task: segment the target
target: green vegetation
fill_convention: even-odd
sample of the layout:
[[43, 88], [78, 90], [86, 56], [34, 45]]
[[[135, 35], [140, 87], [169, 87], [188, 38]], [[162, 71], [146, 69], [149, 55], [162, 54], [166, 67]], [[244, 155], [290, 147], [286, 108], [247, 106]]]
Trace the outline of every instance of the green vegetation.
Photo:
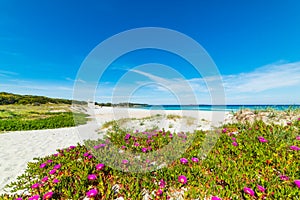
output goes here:
[[[252, 124], [248, 123], [242, 123], [228, 124], [212, 132], [196, 131], [192, 133], [173, 134], [167, 131], [141, 132], [129, 132], [120, 128], [114, 123], [106, 139], [95, 141], [86, 141], [85, 146], [70, 147], [62, 150], [58, 150], [57, 154], [41, 158], [37, 158], [35, 162], [29, 163], [26, 172], [8, 187], [14, 191], [25, 189], [29, 191], [30, 195], [22, 195], [23, 199], [27, 199], [32, 195], [49, 196], [53, 199], [83, 199], [88, 196], [97, 199], [114, 199], [120, 197], [126, 199], [142, 199], [145, 194], [149, 194], [151, 199], [166, 199], [180, 195], [175, 192], [184, 192], [183, 199], [201, 199], [215, 197], [225, 200], [234, 199], [298, 199], [300, 189], [299, 152], [300, 138], [299, 134], [300, 126], [300, 118], [285, 125], [266, 124], [261, 121], [256, 121]], [[216, 143], [208, 155], [203, 154], [203, 142], [208, 136], [219, 137]], [[183, 154], [178, 157], [174, 157], [178, 149], [183, 147], [187, 147]], [[14, 199], [18, 196], [2, 195], [0, 199]], [[158, 166], [166, 161], [166, 156], [170, 161], [164, 169]], [[144, 170], [144, 173], [129, 172], [137, 169]], [[140, 157], [132, 156], [132, 153], [139, 153]], [[192, 138], [190, 145], [186, 143]], [[163, 151], [163, 156], [159, 155]]]
[[167, 119], [174, 120], [182, 118], [181, 116], [172, 114], [168, 114], [170, 115], [167, 115]]
[[45, 97], [43, 96], [24, 95], [12, 94], [13, 93], [0, 92], [0, 105], [17, 104], [23, 104], [21, 105], [32, 104], [37, 105], [49, 103], [60, 104], [72, 104], [72, 100], [62, 99]]
[[[78, 113], [66, 112], [64, 113], [46, 113], [48, 117], [44, 118], [40, 118], [27, 120], [23, 119], [16, 118], [12, 119], [0, 120], [0, 131], [12, 131], [35, 130], [48, 129], [52, 129], [64, 127], [71, 127], [76, 125], [85, 124], [87, 121], [87, 116], [86, 114]], [[76, 123], [75, 125], [75, 121], [76, 119]]]
[[13, 104], [9, 105], [0, 105], [0, 131], [13, 131], [30, 130], [49, 129], [75, 126], [74, 120], [76, 121], [76, 125], [79, 124], [85, 124], [87, 121], [86, 114], [79, 113], [75, 113], [71, 112], [70, 105], [66, 104], [42, 104], [38, 106], [32, 105], [24, 105]]

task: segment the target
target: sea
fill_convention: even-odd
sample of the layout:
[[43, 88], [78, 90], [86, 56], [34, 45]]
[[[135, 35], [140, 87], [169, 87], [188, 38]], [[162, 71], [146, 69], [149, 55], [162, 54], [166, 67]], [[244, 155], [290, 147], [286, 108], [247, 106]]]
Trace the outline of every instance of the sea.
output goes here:
[[242, 109], [259, 110], [273, 110], [282, 111], [289, 110], [300, 109], [300, 105], [146, 105], [146, 106], [139, 107], [143, 109], [156, 110], [190, 110], [211, 111], [232, 111], [234, 112]]

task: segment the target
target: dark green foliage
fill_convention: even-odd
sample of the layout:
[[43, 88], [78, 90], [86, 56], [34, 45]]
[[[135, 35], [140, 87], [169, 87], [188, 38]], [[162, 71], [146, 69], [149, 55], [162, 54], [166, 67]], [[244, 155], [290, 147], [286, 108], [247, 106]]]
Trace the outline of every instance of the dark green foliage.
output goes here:
[[48, 113], [49, 117], [40, 119], [27, 120], [16, 118], [8, 119], [4, 120], [0, 120], [0, 131], [9, 131], [30, 130], [51, 129], [57, 128], [75, 126], [74, 118], [76, 121], [76, 125], [83, 124], [85, 124], [87, 120], [87, 114], [75, 113], [74, 116], [72, 112], [64, 112], [62, 113]]
[[62, 99], [45, 97], [43, 96], [24, 95], [12, 94], [13, 93], [0, 92], [0, 105], [16, 104], [20, 104], [24, 105], [29, 104], [33, 104], [38, 106], [40, 104], [52, 103], [55, 104], [72, 104], [72, 100]]

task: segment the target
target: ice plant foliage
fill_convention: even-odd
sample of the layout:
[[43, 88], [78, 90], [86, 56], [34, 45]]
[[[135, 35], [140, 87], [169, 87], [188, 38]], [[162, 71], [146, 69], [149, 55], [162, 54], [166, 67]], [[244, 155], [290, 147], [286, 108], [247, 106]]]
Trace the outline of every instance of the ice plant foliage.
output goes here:
[[[216, 132], [219, 138], [212, 150], [207, 155], [202, 153], [201, 146], [206, 137], [208, 132], [202, 131], [196, 131], [192, 133], [172, 133], [164, 130], [154, 131], [131, 132], [118, 128], [107, 133], [109, 139], [90, 140], [86, 142], [86, 146], [80, 144], [61, 149], [55, 154], [42, 158], [38, 158], [37, 162], [28, 164], [28, 174], [22, 177], [15, 183], [11, 184], [12, 188], [23, 191], [24, 183], [28, 183], [26, 189], [31, 193], [7, 198], [0, 195], [0, 199], [72, 199], [116, 199], [120, 197], [127, 199], [141, 199], [142, 189], [147, 190], [153, 199], [170, 199], [169, 195], [184, 188], [188, 188], [184, 193], [185, 199], [210, 199], [215, 200], [235, 198], [240, 199], [287, 199], [287, 193], [292, 197], [299, 195], [300, 182], [298, 174], [299, 170], [297, 165], [298, 159], [300, 121], [292, 121], [291, 126], [279, 125], [268, 125], [259, 121], [252, 124], [227, 124], [225, 128], [217, 128]], [[182, 140], [188, 140], [192, 134], [194, 138], [189, 148], [183, 152], [180, 159], [173, 157], [174, 149], [184, 144]], [[155, 169], [165, 162], [165, 158], [147, 153], [150, 151], [161, 151], [173, 160], [167, 164], [165, 168]], [[100, 163], [111, 159], [118, 166], [126, 172], [116, 170], [108, 164]], [[137, 165], [148, 173], [130, 174], [126, 170], [135, 170]], [[110, 153], [110, 143], [116, 146], [116, 154]], [[131, 157], [126, 154], [133, 152], [139, 154], [139, 158]], [[202, 174], [201, 181], [205, 184], [199, 184], [198, 177], [194, 174]], [[243, 188], [244, 184], [252, 184], [254, 185]], [[120, 157], [113, 157], [120, 152]], [[201, 154], [201, 161], [196, 157]], [[165, 151], [165, 147], [172, 147]], [[151, 167], [156, 168], [151, 172]], [[97, 161], [99, 154], [101, 159]], [[240, 146], [237, 148], [230, 145]], [[220, 134], [223, 130], [225, 134]], [[175, 143], [170, 145], [170, 141]]]

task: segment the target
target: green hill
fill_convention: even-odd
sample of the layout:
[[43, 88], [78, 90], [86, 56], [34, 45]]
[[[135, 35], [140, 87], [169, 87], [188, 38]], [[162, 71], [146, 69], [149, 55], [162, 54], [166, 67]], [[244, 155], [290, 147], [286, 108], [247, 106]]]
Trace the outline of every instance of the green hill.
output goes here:
[[44, 104], [48, 103], [59, 104], [72, 104], [72, 100], [62, 99], [45, 97], [45, 96], [24, 95], [14, 94], [12, 93], [0, 92], [0, 105], [19, 104], [25, 105], [30, 104]]

